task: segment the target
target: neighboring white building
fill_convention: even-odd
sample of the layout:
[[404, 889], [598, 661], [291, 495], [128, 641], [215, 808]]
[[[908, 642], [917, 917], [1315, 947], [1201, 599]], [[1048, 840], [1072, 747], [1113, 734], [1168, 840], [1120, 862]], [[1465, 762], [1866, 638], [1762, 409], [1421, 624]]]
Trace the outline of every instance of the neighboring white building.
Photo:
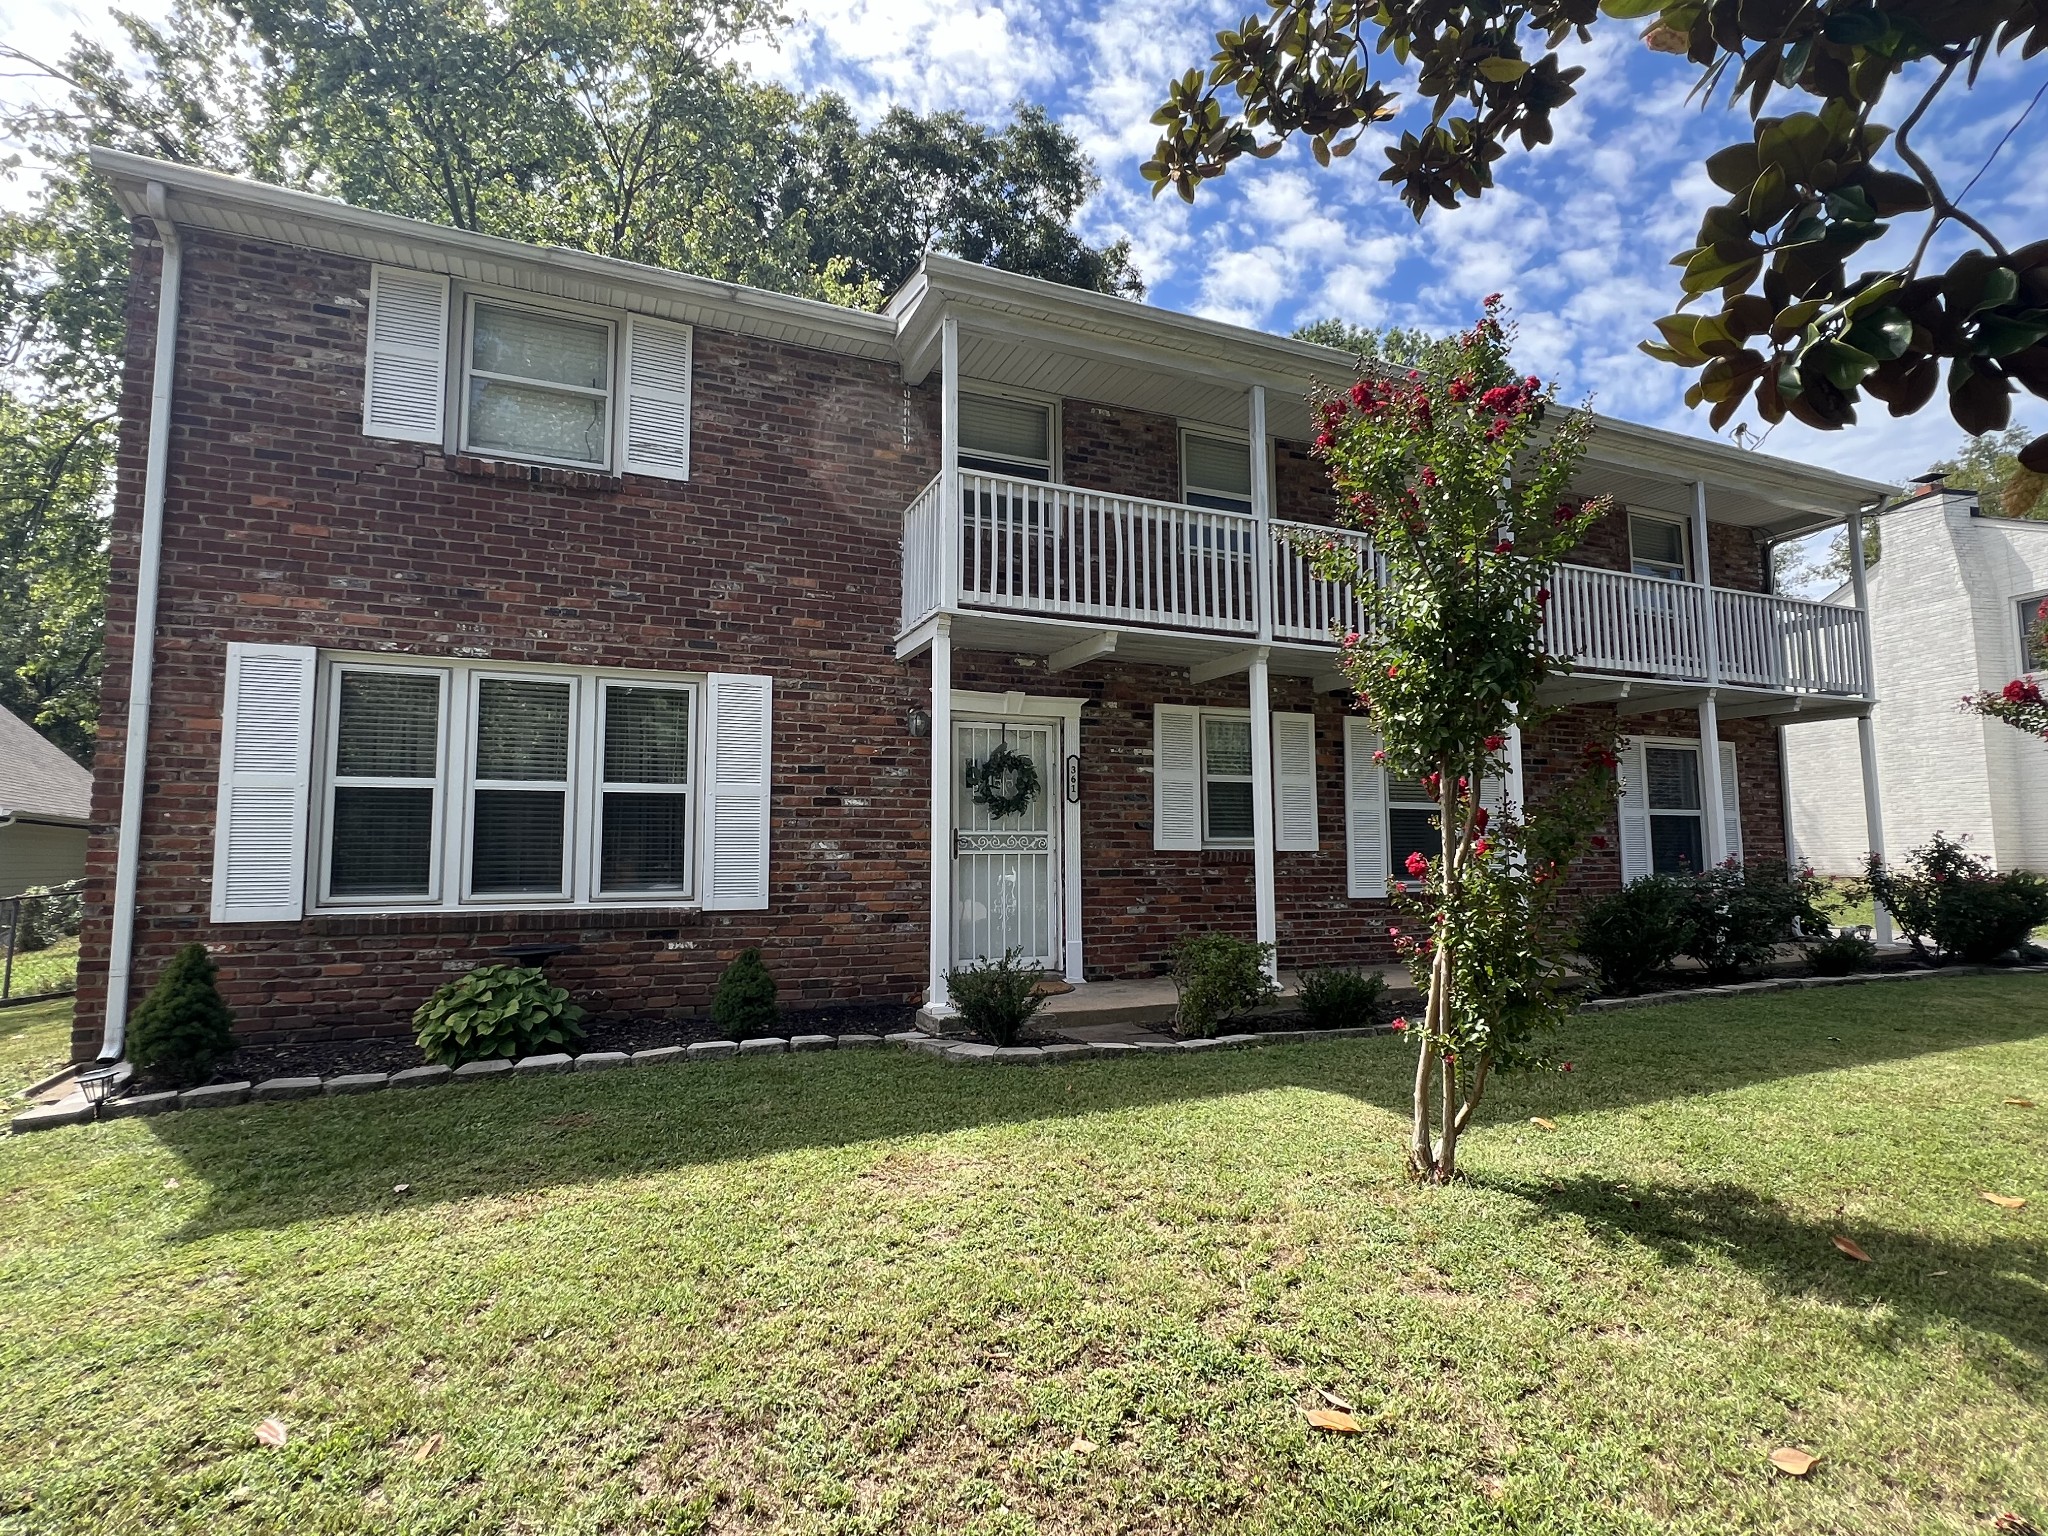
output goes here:
[[[1887, 853], [1895, 859], [1939, 831], [1961, 839], [2000, 868], [2048, 869], [2048, 743], [1958, 707], [1964, 696], [1995, 688], [2030, 670], [2048, 675], [2048, 657], [2030, 637], [2033, 615], [2048, 592], [2048, 523], [1983, 516], [1974, 492], [1939, 489], [1881, 515], [1882, 555], [1867, 576], [1878, 706], [1873, 710]], [[1856, 873], [1868, 849], [1855, 723], [1841, 720], [1783, 733], [1794, 852], [1823, 874]], [[1849, 602], [1846, 588], [1832, 600]]]
[[15, 895], [27, 888], [65, 884], [83, 878], [90, 821], [92, 774], [9, 711], [0, 707], [0, 898]]

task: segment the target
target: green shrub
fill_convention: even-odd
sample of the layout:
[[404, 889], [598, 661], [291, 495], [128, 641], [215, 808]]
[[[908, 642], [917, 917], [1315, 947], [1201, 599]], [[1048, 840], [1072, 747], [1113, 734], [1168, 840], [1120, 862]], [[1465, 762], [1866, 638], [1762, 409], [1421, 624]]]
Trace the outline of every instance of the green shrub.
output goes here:
[[495, 963], [479, 967], [442, 987], [413, 1014], [417, 1043], [428, 1060], [451, 1065], [497, 1057], [518, 1057], [570, 1046], [582, 1038], [584, 1011], [538, 969]]
[[1806, 948], [1807, 964], [1814, 974], [1822, 976], [1844, 976], [1870, 967], [1876, 959], [1877, 947], [1871, 940], [1857, 933], [1842, 933], [1809, 943]]
[[1582, 918], [1577, 939], [1579, 953], [1593, 966], [1603, 991], [1610, 993], [1636, 993], [1671, 965], [1685, 947], [1690, 932], [1686, 917], [1689, 900], [1687, 882], [1677, 876], [1653, 875], [1636, 881], [1591, 903]]
[[721, 973], [712, 1004], [712, 1022], [726, 1038], [735, 1041], [772, 1035], [778, 1023], [777, 986], [757, 947], [743, 950]]
[[1297, 1001], [1308, 1027], [1319, 1029], [1362, 1027], [1378, 1023], [1386, 984], [1381, 974], [1337, 967], [1310, 969], [1301, 979]]
[[190, 943], [177, 954], [128, 1023], [127, 1053], [138, 1075], [183, 1087], [202, 1084], [212, 1076], [219, 1063], [235, 1052], [231, 1014], [217, 988], [217, 966], [202, 943]]
[[1995, 872], [1986, 861], [1969, 853], [1959, 842], [1938, 833], [1926, 845], [1909, 853], [1902, 867], [1889, 866], [1874, 858], [1868, 862], [1862, 888], [1889, 911], [1920, 956], [1969, 963], [1985, 963], [2024, 945], [2033, 929], [2048, 921], [2048, 881], [2028, 871]]
[[1046, 1000], [1037, 990], [1043, 977], [1039, 968], [1023, 963], [1021, 950], [1012, 949], [999, 958], [991, 958], [948, 972], [948, 992], [963, 1025], [1001, 1048], [1015, 1045], [1024, 1027]]
[[1174, 946], [1170, 973], [1178, 998], [1174, 1024], [1179, 1034], [1202, 1037], [1213, 1036], [1223, 1024], [1272, 1000], [1279, 992], [1265, 970], [1274, 952], [1271, 945], [1216, 934], [1183, 936]]
[[39, 952], [80, 931], [82, 916], [82, 884], [73, 884], [59, 887], [37, 886], [25, 888], [20, 894], [18, 908], [18, 928], [13, 940], [17, 953]]
[[1682, 918], [1687, 932], [1679, 952], [1699, 961], [1712, 981], [1723, 981], [1755, 973], [1771, 959], [1777, 947], [1826, 928], [1816, 905], [1827, 886], [1808, 869], [1793, 870], [1781, 862], [1760, 861], [1741, 866], [1731, 862], [1676, 879], [1682, 891]]

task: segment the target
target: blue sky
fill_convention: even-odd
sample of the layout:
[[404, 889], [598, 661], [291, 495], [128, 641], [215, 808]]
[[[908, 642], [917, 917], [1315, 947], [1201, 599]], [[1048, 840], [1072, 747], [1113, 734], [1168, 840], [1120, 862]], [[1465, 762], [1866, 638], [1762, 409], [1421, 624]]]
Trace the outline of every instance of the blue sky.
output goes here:
[[[1481, 295], [1502, 290], [1518, 314], [1524, 365], [1557, 379], [1568, 399], [1591, 394], [1602, 411], [1705, 436], [1706, 420], [1681, 403], [1686, 376], [1634, 350], [1677, 297], [1670, 255], [1686, 245], [1714, 191], [1698, 167], [1707, 152], [1748, 133], [1742, 116], [1685, 102], [1694, 67], [1641, 46], [1637, 24], [1603, 22], [1577, 60], [1588, 67], [1579, 98], [1558, 114], [1556, 143], [1500, 163], [1497, 187], [1478, 203], [1416, 223], [1377, 176], [1385, 161], [1373, 141], [1329, 171], [1293, 149], [1268, 162], [1243, 162], [1188, 209], [1170, 195], [1155, 201], [1136, 171], [1156, 138], [1148, 119], [1172, 74], [1208, 58], [1213, 31], [1242, 17], [1247, 0], [862, 0], [796, 4], [797, 19], [774, 46], [751, 46], [745, 58], [759, 72], [803, 89], [836, 89], [871, 119], [893, 102], [999, 120], [1015, 101], [1041, 101], [1083, 141], [1105, 183], [1082, 217], [1091, 238], [1130, 237], [1153, 303], [1278, 331], [1328, 313], [1365, 323], [1448, 329], [1468, 322]], [[1952, 193], [1969, 181], [2048, 75], [2048, 61], [1992, 60], [1975, 92], [1953, 92], [1915, 136]], [[1905, 479], [1958, 446], [1962, 434], [1939, 408], [1898, 423], [1868, 404], [1858, 427], [1823, 435], [1787, 421], [1770, 434], [1766, 451], [1884, 478]], [[2048, 102], [2043, 103], [1977, 182], [1966, 205], [2020, 243], [2048, 234]], [[103, 7], [69, 0], [0, 0], [5, 34], [25, 48], [59, 51], [70, 30], [110, 36]], [[2048, 431], [2048, 403], [2027, 399], [2015, 418]], [[1880, 266], [1917, 228], [1869, 249], [1867, 265]], [[145, 15], [160, 10], [160, 0], [136, 0]]]

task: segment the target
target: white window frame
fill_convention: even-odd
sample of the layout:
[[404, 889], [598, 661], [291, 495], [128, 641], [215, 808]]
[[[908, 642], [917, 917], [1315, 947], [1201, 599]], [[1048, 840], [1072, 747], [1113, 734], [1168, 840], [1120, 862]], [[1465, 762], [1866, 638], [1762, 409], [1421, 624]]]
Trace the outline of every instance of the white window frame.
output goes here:
[[[1191, 437], [1207, 438], [1213, 441], [1243, 446], [1247, 456], [1247, 471], [1251, 470], [1249, 432], [1182, 422], [1179, 426], [1177, 447], [1180, 476], [1180, 498], [1183, 504], [1203, 507], [1203, 509], [1253, 515], [1256, 499], [1250, 492], [1241, 498], [1233, 492], [1199, 485], [1190, 478], [1187, 445]], [[1207, 495], [1214, 501], [1230, 501], [1233, 505], [1225, 507], [1196, 502], [1195, 495]]]
[[[309, 915], [378, 912], [492, 912], [583, 909], [694, 909], [701, 906], [706, 848], [701, 821], [707, 757], [707, 678], [701, 674], [431, 657], [416, 658], [322, 652], [316, 670], [315, 782], [305, 909]], [[334, 764], [340, 674], [346, 671], [426, 671], [441, 678], [440, 771], [436, 784], [435, 851], [431, 896], [330, 897], [327, 884], [332, 853]], [[565, 833], [564, 890], [561, 894], [470, 896], [476, 709], [479, 682], [485, 677], [571, 682], [573, 688]], [[691, 694], [688, 781], [688, 889], [683, 893], [648, 891], [609, 893], [599, 890], [602, 776], [600, 700], [607, 685], [673, 688]], [[484, 781], [483, 787], [534, 788], [535, 782]]]
[[2048, 674], [2048, 666], [2037, 668], [2031, 665], [2030, 636], [2041, 624], [2035, 616], [2041, 604], [2048, 599], [2048, 590], [2028, 596], [2020, 596], [2013, 600], [2017, 629], [2018, 658], [2017, 672], [2021, 675], [2037, 675]]
[[[1639, 558], [1636, 551], [1635, 528], [1638, 520], [1657, 522], [1678, 528], [1682, 558], [1682, 572], [1674, 576], [1658, 573], [1648, 578], [1688, 582], [1693, 581], [1696, 568], [1696, 553], [1693, 548], [1692, 529], [1689, 520], [1674, 515], [1631, 508], [1626, 513], [1628, 524], [1629, 567], [1631, 575], [1644, 575], [1637, 568]], [[1650, 561], [1656, 565], [1663, 565], [1662, 561]]]
[[[594, 902], [630, 902], [641, 904], [695, 900], [702, 849], [697, 820], [701, 805], [698, 777], [704, 722], [702, 718], [703, 692], [693, 684], [599, 674], [592, 686], [596, 696], [589, 762], [592, 784], [589, 833], [585, 841], [588, 864], [586, 886]], [[607, 794], [654, 793], [683, 796], [685, 804], [685, 878], [683, 887], [676, 890], [606, 891], [602, 884], [603, 809]], [[690, 744], [685, 783], [679, 786], [608, 780], [605, 776], [605, 732], [609, 693], [616, 687], [678, 692], [690, 695]]]
[[961, 466], [971, 473], [997, 474], [1003, 472], [966, 465], [968, 457], [987, 462], [1044, 470], [1047, 484], [1063, 483], [1063, 402], [1059, 396], [962, 378], [959, 395], [1002, 400], [1039, 407], [1046, 411], [1048, 423], [1048, 458], [1043, 461], [967, 449], [963, 441], [958, 450]]
[[[558, 304], [534, 303], [529, 296], [482, 289], [465, 289], [461, 292], [462, 312], [450, 374], [455, 409], [449, 414], [454, 426], [451, 453], [509, 462], [538, 464], [604, 474], [613, 473], [620, 457], [621, 409], [621, 315], [611, 312]], [[470, 382], [473, 375], [517, 385], [602, 398], [605, 410], [602, 438], [606, 450], [598, 462], [474, 447], [470, 441]], [[601, 391], [473, 369], [475, 318], [479, 303], [602, 327], [607, 331], [606, 387]]]
[[[1701, 865], [1694, 873], [1703, 873], [1708, 866], [1708, 851], [1713, 845], [1706, 835], [1706, 822], [1710, 809], [1705, 802], [1706, 780], [1703, 769], [1703, 744], [1699, 739], [1667, 738], [1642, 738], [1639, 743], [1643, 754], [1643, 804], [1648, 827], [1649, 873], [1656, 874], [1655, 821], [1660, 817], [1675, 819], [1689, 817], [1696, 820], [1700, 831]], [[1685, 751], [1691, 753], [1695, 762], [1695, 777], [1701, 805], [1693, 811], [1655, 808], [1651, 801], [1648, 755], [1651, 750]], [[1723, 811], [1718, 806], [1711, 808], [1711, 814], [1719, 817]]]
[[[1251, 715], [1250, 709], [1204, 708], [1196, 711], [1197, 777], [1201, 823], [1202, 846], [1206, 849], [1242, 849], [1255, 847], [1256, 841], [1256, 805], [1253, 812], [1254, 836], [1242, 838], [1218, 838], [1211, 834], [1208, 789], [1212, 779], [1208, 764], [1206, 740], [1207, 725], [1212, 720], [1228, 719], [1245, 721], [1249, 730]], [[1216, 782], [1252, 784], [1255, 774], [1248, 772], [1243, 775], [1214, 775]], [[1254, 739], [1251, 744], [1254, 754], [1259, 750], [1259, 743]]]
[[446, 860], [437, 856], [429, 860], [428, 892], [411, 896], [395, 893], [338, 896], [330, 891], [336, 790], [343, 787], [420, 788], [419, 779], [347, 777], [336, 772], [341, 696], [340, 679], [347, 674], [415, 675], [426, 670], [437, 678], [436, 774], [433, 779], [432, 847], [437, 850], [445, 847], [448, 801], [448, 768], [450, 753], [450, 679], [446, 670], [338, 659], [319, 668], [317, 685], [322, 691], [315, 748], [318, 811], [314, 819], [311, 868], [313, 883], [311, 906], [340, 910], [375, 910], [432, 907], [440, 904]]
[[[578, 890], [575, 863], [579, 817], [579, 785], [588, 775], [589, 756], [584, 743], [585, 692], [578, 676], [489, 667], [468, 669], [465, 729], [466, 745], [460, 789], [461, 816], [459, 889], [464, 907], [485, 904], [511, 908], [571, 904]], [[557, 891], [535, 893], [476, 893], [473, 888], [474, 822], [478, 792], [491, 791], [561, 793], [563, 797], [562, 879]], [[561, 780], [487, 780], [477, 777], [478, 739], [481, 718], [480, 697], [486, 681], [533, 682], [568, 685], [570, 694], [565, 747], [565, 778]]]

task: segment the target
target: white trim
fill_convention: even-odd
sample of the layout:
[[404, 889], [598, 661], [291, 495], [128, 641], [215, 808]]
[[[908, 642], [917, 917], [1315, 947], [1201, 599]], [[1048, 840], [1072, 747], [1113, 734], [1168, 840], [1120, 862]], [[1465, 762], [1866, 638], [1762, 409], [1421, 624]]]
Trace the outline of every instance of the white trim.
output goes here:
[[[949, 718], [963, 712], [998, 718], [1056, 722], [1060, 727], [1056, 782], [1051, 791], [1060, 795], [1063, 807], [1060, 828], [1061, 919], [1066, 981], [1079, 985], [1086, 979], [1082, 918], [1082, 799], [1067, 800], [1065, 793], [1065, 764], [1068, 757], [1079, 758], [1085, 795], [1087, 759], [1083, 746], [1081, 721], [1085, 698], [1032, 695], [1020, 693], [991, 694], [952, 689], [949, 696]], [[950, 890], [944, 922], [952, 922]], [[950, 804], [947, 811], [950, 838]]]
[[[446, 667], [390, 666], [375, 662], [339, 661], [323, 657], [317, 682], [318, 699], [311, 757], [315, 804], [309, 829], [311, 876], [308, 909], [394, 910], [438, 905], [444, 885], [447, 813], [451, 675]], [[418, 897], [384, 894], [357, 897], [333, 895], [331, 888], [334, 811], [338, 777], [334, 755], [338, 748], [340, 697], [339, 678], [349, 673], [423, 673], [433, 676], [437, 684], [436, 763], [430, 783], [434, 798], [428, 891]], [[382, 787], [418, 787], [421, 781], [390, 779]]]
[[231, 642], [227, 646], [219, 753], [211, 911], [215, 923], [294, 921], [302, 915], [307, 853], [310, 745], [315, 708], [317, 654], [311, 647]]

